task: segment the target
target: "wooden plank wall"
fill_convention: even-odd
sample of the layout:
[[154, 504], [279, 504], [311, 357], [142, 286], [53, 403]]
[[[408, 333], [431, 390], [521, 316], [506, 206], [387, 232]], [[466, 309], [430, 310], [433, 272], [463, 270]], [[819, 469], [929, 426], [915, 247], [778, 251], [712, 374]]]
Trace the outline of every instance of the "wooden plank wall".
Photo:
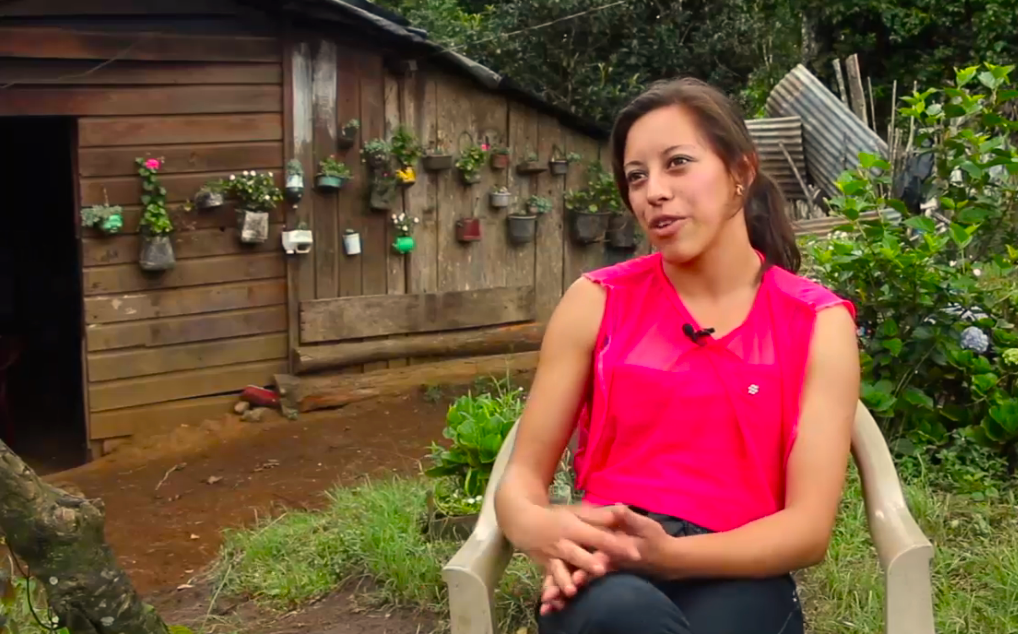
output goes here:
[[[204, 182], [242, 170], [272, 171], [282, 183], [283, 153], [282, 49], [279, 37], [182, 33], [179, 24], [170, 33], [126, 33], [96, 19], [79, 28], [0, 27], [0, 84], [11, 84], [0, 101], [0, 116], [21, 114], [77, 116], [80, 207], [104, 201], [125, 206], [124, 233], [108, 238], [88, 230], [83, 235], [83, 293], [91, 441], [103, 441], [227, 412], [238, 391], [248, 384], [269, 385], [273, 373], [286, 371], [288, 350], [285, 263], [279, 240], [284, 215], [275, 213], [268, 242], [253, 247], [240, 244], [232, 209], [211, 212], [185, 211], [183, 205]], [[133, 159], [150, 156], [166, 159], [161, 178], [173, 216], [177, 268], [162, 274], [145, 274], [138, 266], [141, 182]], [[229, 14], [224, 3], [190, 0], [185, 3], [154, 3], [146, 8], [176, 13], [203, 6], [212, 14]], [[88, 9], [100, 14], [106, 1]], [[128, 11], [122, 1], [110, 12]], [[49, 2], [47, 12], [61, 3]], [[204, 32], [217, 28], [204, 23]]]

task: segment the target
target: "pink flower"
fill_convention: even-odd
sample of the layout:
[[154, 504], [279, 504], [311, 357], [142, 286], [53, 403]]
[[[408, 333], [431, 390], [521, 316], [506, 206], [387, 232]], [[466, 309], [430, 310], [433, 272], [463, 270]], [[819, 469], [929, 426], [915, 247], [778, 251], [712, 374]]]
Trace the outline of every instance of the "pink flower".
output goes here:
[[161, 162], [159, 159], [151, 158], [145, 161], [144, 165], [147, 169], [154, 170], [158, 170], [161, 166]]
[[481, 144], [480, 148], [481, 146], [482, 151], [488, 151], [489, 149], [489, 145], [487, 144]]

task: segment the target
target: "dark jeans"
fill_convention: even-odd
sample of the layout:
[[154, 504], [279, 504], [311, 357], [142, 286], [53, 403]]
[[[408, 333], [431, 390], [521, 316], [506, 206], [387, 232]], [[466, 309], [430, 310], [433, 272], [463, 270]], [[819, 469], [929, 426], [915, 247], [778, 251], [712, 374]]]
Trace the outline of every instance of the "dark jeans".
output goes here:
[[[760, 579], [716, 579], [664, 581], [626, 572], [615, 572], [593, 581], [567, 602], [564, 609], [538, 618], [539, 634], [804, 634], [804, 623], [794, 581], [790, 574]], [[670, 535], [683, 536], [706, 533], [710, 531], [684, 521], [657, 514], [647, 514], [663, 525]]]

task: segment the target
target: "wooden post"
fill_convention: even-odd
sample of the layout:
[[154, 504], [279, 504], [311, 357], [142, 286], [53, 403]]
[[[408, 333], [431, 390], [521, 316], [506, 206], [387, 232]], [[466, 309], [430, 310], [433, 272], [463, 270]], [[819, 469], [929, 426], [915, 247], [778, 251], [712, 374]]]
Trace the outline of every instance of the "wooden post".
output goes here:
[[840, 58], [836, 58], [832, 62], [834, 68], [839, 91], [839, 95], [844, 104], [850, 108], [850, 105], [843, 75]]
[[847, 57], [845, 65], [848, 83], [851, 96], [851, 107], [856, 116], [868, 127], [869, 123], [866, 103], [857, 53]]

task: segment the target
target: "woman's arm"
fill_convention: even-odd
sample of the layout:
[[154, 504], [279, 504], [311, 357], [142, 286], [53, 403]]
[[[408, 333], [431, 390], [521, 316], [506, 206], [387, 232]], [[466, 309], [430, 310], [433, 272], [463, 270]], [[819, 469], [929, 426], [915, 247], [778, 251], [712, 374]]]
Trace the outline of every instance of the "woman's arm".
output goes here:
[[854, 321], [843, 306], [820, 311], [817, 318], [807, 368], [798, 433], [787, 467], [785, 508], [777, 513], [728, 532], [668, 539], [661, 547], [658, 562], [642, 562], [668, 577], [760, 577], [777, 575], [818, 564], [825, 557], [843, 489], [851, 445], [851, 438], [860, 387], [859, 352]]

